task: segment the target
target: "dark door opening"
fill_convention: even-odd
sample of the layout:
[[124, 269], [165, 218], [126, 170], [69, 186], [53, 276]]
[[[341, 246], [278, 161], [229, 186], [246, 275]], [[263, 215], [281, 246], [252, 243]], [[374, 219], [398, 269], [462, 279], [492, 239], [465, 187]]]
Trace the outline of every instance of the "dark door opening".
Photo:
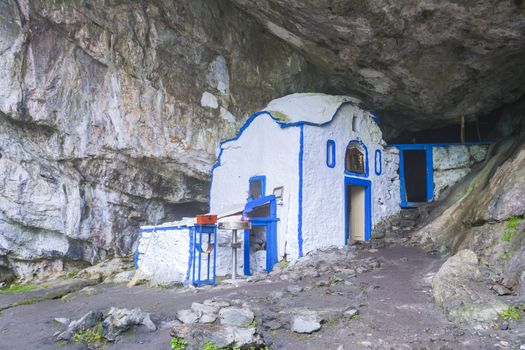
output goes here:
[[427, 198], [427, 191], [426, 150], [403, 150], [404, 168], [404, 178], [406, 202], [426, 202]]

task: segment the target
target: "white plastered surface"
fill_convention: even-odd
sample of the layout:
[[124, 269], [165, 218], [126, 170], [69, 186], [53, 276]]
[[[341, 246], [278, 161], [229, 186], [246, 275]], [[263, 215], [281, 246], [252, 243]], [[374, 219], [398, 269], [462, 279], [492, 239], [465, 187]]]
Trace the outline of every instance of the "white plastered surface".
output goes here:
[[[219, 166], [214, 169], [210, 195], [210, 212], [220, 214], [238, 203], [245, 203], [248, 197], [249, 179], [254, 176], [266, 176], [266, 195], [272, 194], [274, 188], [284, 186], [283, 197], [277, 201], [277, 235], [278, 255], [279, 259], [285, 255], [296, 258], [298, 254], [297, 231], [298, 223], [298, 165], [299, 143], [299, 127], [281, 127], [267, 114], [261, 114], [254, 119], [237, 140], [224, 143]], [[219, 232], [219, 243], [218, 274], [231, 273], [231, 251], [228, 247], [231, 235], [229, 231]], [[238, 252], [238, 265], [240, 269], [243, 264], [243, 247]], [[239, 233], [239, 239], [243, 242], [243, 235]]]
[[271, 112], [276, 112], [274, 117], [285, 117], [284, 122], [292, 123], [297, 122], [308, 122], [318, 124], [329, 122], [336, 113], [338, 108], [345, 102], [351, 102], [357, 105], [360, 101], [352, 97], [346, 96], [338, 96], [315, 93], [296, 93], [272, 100], [264, 110]]
[[146, 232], [142, 232], [138, 247], [138, 266], [143, 276], [154, 283], [161, 284], [165, 284], [173, 282], [184, 282], [188, 268], [190, 241], [190, 235], [189, 228]]
[[[367, 146], [369, 171], [368, 177], [350, 176], [371, 181], [372, 219], [372, 225], [378, 223], [381, 219], [392, 215], [400, 211], [399, 177], [397, 171], [399, 164], [399, 155], [397, 150], [387, 149], [380, 130], [369, 113], [351, 104], [346, 104], [341, 107], [331, 123], [321, 127], [305, 126], [304, 141], [304, 176], [303, 199], [303, 250], [305, 254], [311, 250], [332, 245], [345, 245], [345, 190], [344, 181], [345, 175], [344, 162], [346, 148], [350, 140], [359, 140]], [[334, 140], [336, 144], [336, 164], [334, 168], [326, 166], [326, 144], [329, 139]], [[375, 174], [375, 153], [376, 149], [381, 151], [382, 172], [379, 176]], [[355, 114], [357, 119], [356, 132], [352, 131], [352, 119]]]

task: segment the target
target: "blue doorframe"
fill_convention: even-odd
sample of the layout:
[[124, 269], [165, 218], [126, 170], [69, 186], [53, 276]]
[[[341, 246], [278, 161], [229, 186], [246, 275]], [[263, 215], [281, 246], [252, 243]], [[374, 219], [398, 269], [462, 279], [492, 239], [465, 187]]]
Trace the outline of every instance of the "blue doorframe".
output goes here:
[[391, 144], [387, 147], [395, 147], [399, 149], [400, 162], [399, 167], [400, 183], [401, 207], [412, 207], [418, 204], [416, 203], [407, 202], [404, 174], [404, 157], [403, 150], [422, 150], [426, 151], [426, 188], [427, 194], [426, 198], [427, 202], [431, 202], [434, 198], [433, 194], [434, 190], [433, 171], [433, 147], [445, 147], [461, 145], [463, 146], [474, 145], [489, 145], [493, 143], [489, 142], [485, 142], [479, 141], [481, 142], [451, 143], [441, 143], [419, 144]]
[[404, 150], [416, 150], [425, 151], [426, 171], [426, 201], [430, 203], [433, 199], [434, 186], [433, 175], [433, 153], [432, 151], [433, 145], [427, 144], [405, 144], [403, 145], [395, 145], [399, 150], [400, 163], [399, 164], [400, 188], [401, 207], [413, 207], [417, 205], [417, 203], [408, 202], [407, 198], [405, 181], [404, 166]]
[[344, 234], [345, 240], [345, 244], [348, 244], [349, 237], [348, 233], [349, 223], [349, 219], [347, 213], [347, 209], [348, 207], [346, 190], [348, 185], [364, 187], [365, 191], [365, 240], [370, 240], [372, 231], [372, 205], [371, 194], [371, 181], [366, 179], [349, 177], [345, 176], [344, 181], [344, 210], [345, 230]]
[[[265, 227], [266, 235], [266, 271], [271, 272], [274, 266], [278, 261], [277, 236], [277, 207], [275, 195], [269, 195], [253, 200], [248, 201], [243, 212], [243, 216], [246, 216], [257, 207], [267, 204], [269, 204], [270, 210], [269, 217], [250, 217], [251, 227]], [[251, 275], [250, 260], [250, 230], [244, 230], [244, 275]]]

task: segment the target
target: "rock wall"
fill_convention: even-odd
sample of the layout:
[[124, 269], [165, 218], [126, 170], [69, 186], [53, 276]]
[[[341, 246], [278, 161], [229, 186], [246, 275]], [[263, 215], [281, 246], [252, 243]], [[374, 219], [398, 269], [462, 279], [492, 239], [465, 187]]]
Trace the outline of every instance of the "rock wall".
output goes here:
[[485, 161], [478, 171], [469, 173], [461, 184], [455, 187], [445, 199], [438, 204], [431, 212], [427, 223], [415, 233], [415, 240], [434, 248], [438, 248], [445, 252], [454, 253], [462, 249], [472, 249], [480, 258], [481, 266], [489, 270], [489, 279], [496, 289], [500, 284], [516, 293], [525, 295], [525, 223], [523, 219], [525, 214], [525, 126], [524, 109], [515, 113], [511, 124], [516, 126], [504, 140], [490, 147]]
[[389, 0], [359, 1], [319, 0], [233, 0], [255, 17], [271, 33], [294, 46], [317, 64], [326, 68], [335, 82], [339, 93], [358, 97], [366, 103], [367, 109], [378, 113], [387, 129], [386, 140], [399, 131], [441, 127], [446, 123], [457, 125], [462, 114], [469, 120], [517, 100], [525, 93], [525, 68], [522, 63], [525, 52], [525, 2], [521, 1], [459, 0], [423, 1]]
[[219, 140], [231, 136], [248, 114], [272, 98], [291, 92], [320, 88], [323, 84], [321, 76], [305, 59], [286, 44], [265, 33], [262, 27], [226, 0], [208, 1], [58, 1], [1, 0], [0, 5], [0, 236], [0, 268], [28, 279], [44, 276], [67, 268], [72, 264], [97, 261], [111, 255], [129, 254], [133, 249], [140, 224], [166, 221], [206, 209], [209, 184], [209, 172]]
[[434, 197], [434, 199], [438, 199], [447, 189], [457, 183], [469, 173], [474, 165], [483, 161], [486, 156], [488, 145], [455, 145], [446, 147], [433, 147], [432, 151], [433, 163]]

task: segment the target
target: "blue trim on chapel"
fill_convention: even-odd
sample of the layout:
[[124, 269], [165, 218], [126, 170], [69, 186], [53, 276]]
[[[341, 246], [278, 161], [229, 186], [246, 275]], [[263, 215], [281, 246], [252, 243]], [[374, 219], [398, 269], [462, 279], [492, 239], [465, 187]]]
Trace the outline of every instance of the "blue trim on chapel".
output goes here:
[[298, 178], [299, 176], [298, 201], [298, 256], [301, 257], [303, 256], [303, 238], [302, 231], [303, 199], [303, 168], [304, 146], [304, 127], [302, 124], [300, 127], [300, 143], [298, 161], [299, 173]]
[[376, 175], [379, 176], [382, 174], [382, 154], [380, 150], [378, 149], [375, 150], [374, 166], [374, 170]]
[[[264, 197], [266, 194], [266, 176], [253, 176], [249, 178], [249, 184], [251, 185], [252, 182], [260, 181], [261, 183], [261, 197]], [[257, 198], [253, 198], [251, 193], [249, 193], [249, 197], [248, 200], [253, 200]], [[250, 185], [249, 189], [251, 187]]]
[[336, 143], [334, 140], [330, 139], [328, 141], [327, 139], [326, 150], [326, 163], [327, 167], [332, 168], [336, 167]]

